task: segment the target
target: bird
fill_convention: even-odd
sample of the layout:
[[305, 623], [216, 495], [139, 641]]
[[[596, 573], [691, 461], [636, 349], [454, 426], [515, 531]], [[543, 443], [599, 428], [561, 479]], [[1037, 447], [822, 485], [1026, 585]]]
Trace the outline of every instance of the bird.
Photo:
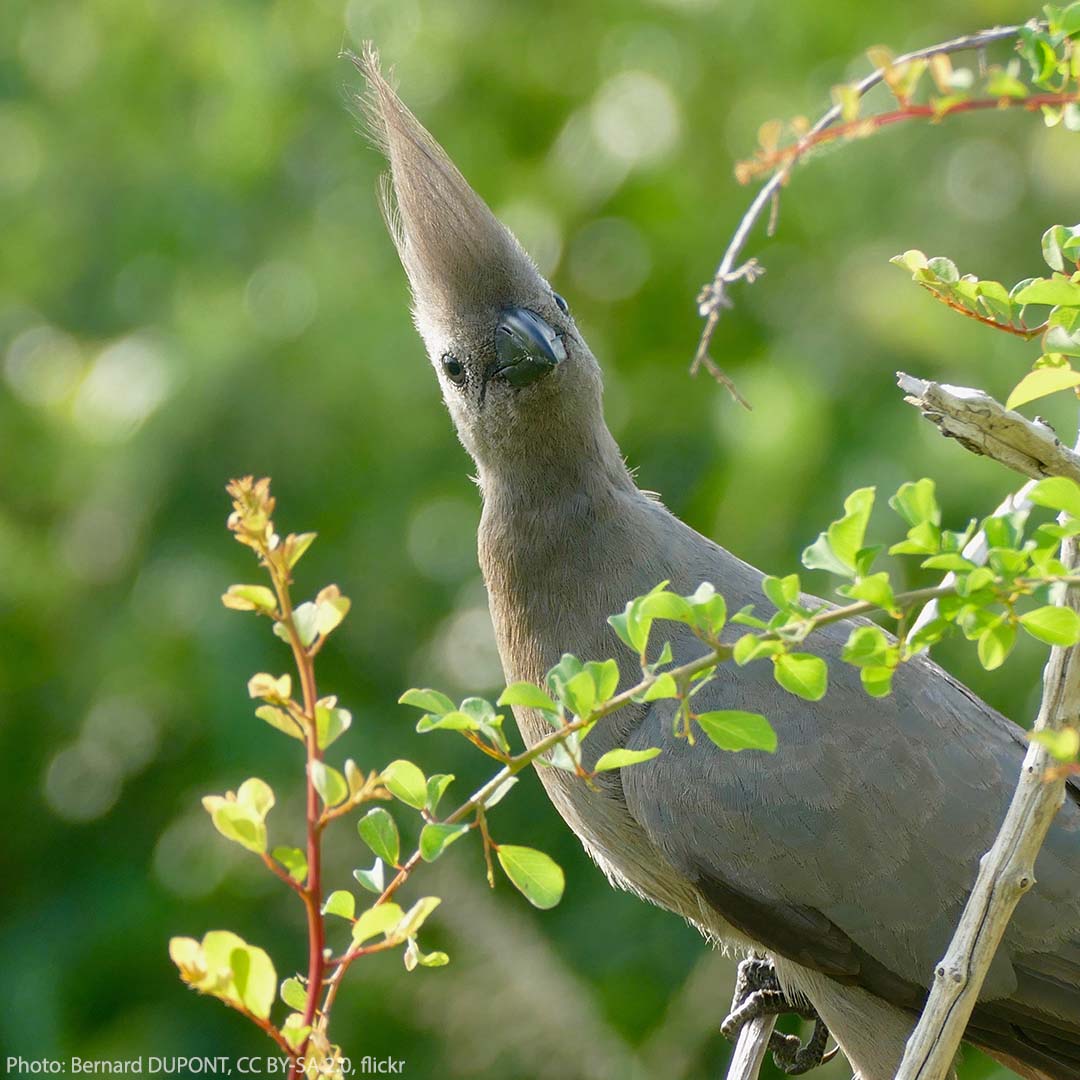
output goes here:
[[[660, 700], [615, 711], [599, 722], [582, 745], [587, 769], [607, 750], [661, 748], [652, 760], [598, 774], [592, 786], [557, 768], [537, 770], [552, 804], [613, 884], [680, 916], [732, 954], [766, 961], [785, 1004], [820, 1018], [861, 1080], [892, 1078], [978, 871], [1005, 814], [1027, 745], [1024, 732], [923, 654], [899, 666], [890, 696], [872, 700], [840, 653], [852, 624], [836, 622], [815, 635], [816, 649], [827, 661], [830, 691], [818, 702], [793, 697], [776, 685], [768, 661], [719, 666], [694, 708], [748, 710], [766, 715], [777, 733], [776, 752], [725, 752], [704, 739], [693, 745], [673, 734], [674, 701]], [[655, 495], [639, 489], [604, 419], [602, 373], [566, 302], [398, 95], [370, 45], [355, 59], [367, 86], [357, 95], [368, 132], [390, 165], [380, 188], [384, 216], [411, 290], [412, 314], [458, 437], [473, 460], [482, 500], [477, 552], [506, 681], [541, 684], [565, 652], [586, 659], [617, 658], [623, 687], [641, 679], [640, 661], [621, 645], [606, 617], [663, 581], [685, 595], [709, 581], [735, 610], [751, 603], [767, 618], [762, 572], [681, 521]], [[1080, 1079], [1080, 790], [1072, 782], [1036, 863], [1037, 887], [1022, 898], [989, 971], [964, 1038], [1025, 1078]], [[532, 746], [552, 729], [542, 711], [513, 706], [524, 744]], [[670, 644], [677, 663], [700, 656], [701, 642], [674, 623]]]

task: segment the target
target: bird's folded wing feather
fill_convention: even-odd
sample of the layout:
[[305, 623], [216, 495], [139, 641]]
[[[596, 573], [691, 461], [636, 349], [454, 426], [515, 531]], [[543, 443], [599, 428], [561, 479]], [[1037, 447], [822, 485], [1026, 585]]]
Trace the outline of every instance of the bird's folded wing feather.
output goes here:
[[[816, 704], [791, 696], [775, 685], [768, 661], [718, 669], [718, 678], [693, 698], [695, 711], [741, 709], [765, 714], [778, 732], [777, 753], [721, 751], [700, 734], [694, 747], [672, 736], [673, 702], [654, 702], [629, 745], [663, 747], [662, 755], [621, 771], [627, 807], [672, 865], [696, 883], [700, 892], [729, 922], [770, 949], [839, 980], [864, 987], [901, 1007], [918, 1008], [960, 916], [983, 853], [989, 848], [1006, 812], [1024, 753], [1025, 735], [926, 658], [901, 667], [891, 697], [871, 700], [863, 691], [856, 671], [838, 660], [846, 628], [829, 627], [819, 644], [830, 663], [828, 697]], [[982, 992], [986, 1022], [1031, 1023], [1065, 1039], [1080, 1062], [1080, 806], [1072, 786], [1036, 865], [1037, 887], [1021, 901]]]

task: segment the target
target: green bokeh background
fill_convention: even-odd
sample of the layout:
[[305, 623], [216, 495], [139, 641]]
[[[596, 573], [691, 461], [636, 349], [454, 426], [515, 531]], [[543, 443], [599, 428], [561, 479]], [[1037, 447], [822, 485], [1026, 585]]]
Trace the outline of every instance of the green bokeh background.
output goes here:
[[[218, 594], [254, 574], [249, 557], [224, 532], [226, 479], [245, 473], [273, 476], [282, 529], [320, 533], [298, 579], [304, 595], [333, 579], [354, 599], [353, 613], [320, 658], [322, 692], [337, 692], [356, 720], [338, 747], [370, 768], [404, 755], [469, 787], [488, 770], [450, 736], [418, 736], [396, 696], [413, 683], [483, 693], [500, 685], [473, 544], [480, 502], [409, 319], [407, 291], [373, 198], [381, 160], [359, 135], [350, 97], [358, 79], [338, 51], [374, 37], [408, 101], [550, 273], [606, 369], [609, 420], [641, 482], [696, 527], [768, 571], [787, 572], [852, 487], [933, 475], [955, 525], [994, 506], [1015, 480], [935, 436], [894, 389], [894, 369], [1007, 393], [1034, 349], [949, 315], [886, 263], [908, 246], [946, 254], [982, 276], [1014, 280], [1038, 272], [1041, 230], [1076, 218], [1077, 137], [1020, 114], [983, 115], [901, 130], [816, 157], [786, 191], [776, 238], [751, 243], [770, 271], [753, 289], [737, 286], [714, 349], [755, 408], [744, 413], [710, 380], [685, 375], [699, 329], [693, 303], [750, 197], [731, 177], [765, 119], [820, 110], [832, 84], [867, 70], [861, 50], [880, 41], [900, 50], [1035, 13], [1025, 5], [985, 0], [938, 4], [592, 0], [582, 5], [490, 0], [4, 0], [0, 20], [0, 810], [3, 827], [0, 1047], [27, 1057], [267, 1053], [271, 1044], [218, 1004], [185, 991], [165, 953], [168, 936], [228, 927], [270, 949], [283, 975], [305, 964], [301, 912], [252, 857], [214, 834], [198, 800], [258, 774], [279, 791], [271, 826], [276, 843], [298, 840], [298, 748], [254, 719], [243, 685], [252, 671], [284, 671], [288, 656], [264, 624], [223, 610]], [[714, 1031], [729, 998], [731, 966], [677, 919], [609, 888], [528, 775], [495, 815], [496, 838], [548, 849], [567, 868], [567, 896], [555, 912], [536, 913], [504, 882], [488, 892], [477, 847], [461, 844], [415, 887], [446, 897], [427, 939], [453, 955], [450, 967], [406, 975], [396, 955], [357, 964], [337, 1007], [335, 1035], [352, 1053], [404, 1057], [409, 1077], [702, 1077], [719, 1075], [728, 1048]], [[1041, 650], [1025, 645], [1003, 676], [981, 674], [963, 649], [944, 649], [943, 660], [1019, 721], [1033, 712]], [[330, 840], [328, 885], [347, 886], [366, 854], [348, 826]], [[1071, 437], [1067, 402], [1041, 407]], [[971, 1054], [964, 1080], [994, 1068]]]

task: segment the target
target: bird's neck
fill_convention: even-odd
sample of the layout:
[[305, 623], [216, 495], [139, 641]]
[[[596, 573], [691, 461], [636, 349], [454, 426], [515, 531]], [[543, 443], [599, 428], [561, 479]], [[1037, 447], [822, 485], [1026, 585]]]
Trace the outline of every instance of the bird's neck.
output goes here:
[[605, 617], [622, 609], [629, 598], [652, 587], [665, 576], [656, 518], [665, 511], [636, 488], [612, 436], [602, 424], [579, 441], [576, 456], [553, 459], [558, 447], [538, 446], [528, 465], [478, 469], [484, 504], [479, 537], [479, 557], [487, 588], [500, 651], [508, 679], [538, 679], [566, 651], [588, 659], [610, 655], [617, 646]]

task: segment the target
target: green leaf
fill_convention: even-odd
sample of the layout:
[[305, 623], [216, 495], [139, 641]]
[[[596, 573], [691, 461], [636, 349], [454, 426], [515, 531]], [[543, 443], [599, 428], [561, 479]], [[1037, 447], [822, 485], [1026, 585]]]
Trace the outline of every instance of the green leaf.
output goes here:
[[317, 742], [320, 749], [324, 749], [330, 745], [351, 726], [352, 717], [349, 711], [337, 706], [337, 700], [334, 695], [317, 701], [316, 708], [316, 720]]
[[274, 613], [277, 609], [277, 599], [273, 591], [265, 586], [257, 585], [231, 585], [222, 597], [224, 606], [233, 610], [249, 611], [253, 610]]
[[639, 701], [646, 702], [663, 699], [675, 698], [679, 696], [678, 688], [674, 679], [669, 673], [661, 673], [655, 680], [640, 696]]
[[662, 752], [657, 746], [643, 750], [615, 749], [608, 751], [601, 755], [593, 768], [593, 772], [600, 772], [632, 765], [652, 759]]
[[889, 643], [883, 630], [876, 626], [862, 626], [852, 630], [843, 650], [842, 657], [845, 662], [860, 667], [884, 666], [888, 657]]
[[307, 999], [307, 993], [303, 985], [297, 978], [291, 977], [282, 981], [279, 992], [282, 1002], [294, 1010], [302, 1012], [306, 1009]]
[[823, 658], [807, 653], [790, 653], [777, 656], [774, 661], [774, 676], [779, 685], [792, 694], [811, 701], [819, 700], [825, 695], [827, 688], [827, 666]]
[[267, 831], [264, 823], [253, 816], [249, 810], [233, 802], [223, 802], [211, 811], [211, 819], [214, 826], [222, 835], [257, 854], [265, 853], [267, 847]]
[[388, 935], [400, 922], [403, 916], [402, 910], [398, 904], [391, 902], [386, 902], [376, 905], [362, 912], [353, 925], [352, 942], [355, 947], [380, 934]]
[[470, 826], [466, 824], [446, 824], [430, 823], [425, 825], [421, 831], [419, 843], [419, 848], [422, 859], [427, 862], [434, 862], [449, 845], [469, 831]]
[[551, 909], [559, 903], [565, 887], [565, 877], [562, 869], [551, 857], [540, 851], [525, 846], [500, 845], [496, 850], [498, 861], [513, 885], [538, 909]]
[[1080, 3], [1075, 2], [1066, 6], [1060, 13], [1056, 21], [1057, 29], [1069, 38], [1075, 38], [1080, 35]]
[[617, 662], [611, 658], [602, 662], [592, 661], [586, 663], [585, 670], [592, 678], [595, 690], [595, 705], [604, 704], [613, 697], [617, 689], [620, 675]]
[[396, 823], [390, 813], [381, 806], [369, 811], [357, 824], [359, 834], [361, 838], [373, 852], [391, 866], [398, 866], [400, 852], [400, 839]]
[[403, 941], [415, 935], [430, 915], [441, 902], [440, 897], [428, 896], [420, 899], [404, 914], [398, 924], [393, 928], [391, 936], [395, 939]]
[[261, 699], [275, 703], [285, 704], [290, 697], [292, 685], [291, 678], [287, 673], [277, 678], [263, 671], [252, 676], [247, 683], [248, 695], [254, 699]]
[[1063, 247], [1072, 237], [1072, 230], [1062, 225], [1055, 225], [1045, 231], [1042, 237], [1042, 250], [1044, 258], [1050, 268], [1057, 271], [1066, 271], [1066, 264]]
[[693, 610], [687, 599], [670, 591], [665, 590], [660, 592], [655, 591], [641, 598], [637, 609], [640, 617], [645, 617], [689, 623], [693, 621]]
[[280, 731], [300, 741], [305, 741], [305, 734], [299, 723], [286, 710], [267, 704], [258, 707], [255, 711], [255, 715]]
[[348, 785], [343, 775], [337, 770], [320, 760], [310, 761], [309, 766], [312, 782], [326, 807], [333, 807], [344, 801], [349, 795]]
[[288, 1016], [281, 1028], [281, 1034], [290, 1048], [298, 1051], [312, 1030], [312, 1025], [303, 1023], [303, 1014], [296, 1012]]
[[934, 480], [927, 478], [923, 478], [916, 482], [907, 482], [902, 485], [894, 496], [889, 499], [889, 505], [906, 520], [909, 525], [913, 527], [928, 522], [939, 527], [941, 520], [941, 513], [936, 498]]
[[415, 764], [407, 760], [399, 759], [390, 763], [382, 772], [382, 782], [392, 794], [401, 801], [416, 809], [424, 809], [427, 798], [427, 783], [423, 773]]
[[1048, 328], [1043, 337], [1043, 347], [1046, 353], [1072, 357], [1080, 357], [1080, 308], [1070, 308], [1058, 307], [1051, 312], [1048, 322]]
[[306, 880], [308, 867], [305, 853], [297, 848], [280, 846], [273, 849], [271, 856], [284, 867], [291, 878], [301, 884]]
[[253, 1015], [261, 1019], [266, 1019], [274, 1002], [278, 985], [276, 972], [268, 954], [262, 949], [248, 944], [233, 949], [230, 960], [234, 983], [240, 1001]]
[[583, 670], [564, 684], [560, 697], [570, 711], [580, 717], [587, 717], [593, 708], [596, 700], [596, 687], [591, 673]]
[[273, 791], [268, 784], [258, 778], [250, 778], [241, 784], [237, 792], [237, 802], [248, 809], [262, 821], [275, 804], [275, 797]]
[[320, 591], [315, 602], [315, 628], [317, 635], [324, 637], [330, 634], [344, 619], [351, 607], [351, 600], [347, 597], [343, 596], [336, 585], [329, 585]]
[[841, 562], [853, 572], [858, 551], [862, 548], [866, 529], [874, 502], [875, 488], [867, 487], [852, 492], [844, 502], [845, 516], [830, 525], [827, 531], [828, 542], [833, 552]]
[[1080, 617], [1072, 608], [1060, 606], [1048, 605], [1020, 615], [1019, 620], [1024, 629], [1032, 636], [1048, 644], [1055, 646], [1070, 646], [1080, 641]]
[[381, 895], [385, 887], [385, 879], [384, 864], [382, 858], [377, 858], [371, 870], [360, 868], [352, 870], [355, 879], [364, 889], [377, 895]]
[[1027, 495], [1030, 501], [1037, 505], [1064, 512], [1073, 517], [1080, 519], [1080, 487], [1073, 480], [1063, 477], [1050, 477], [1038, 481]]
[[413, 971], [417, 966], [430, 967], [441, 967], [449, 963], [449, 957], [445, 951], [435, 951], [426, 954], [421, 952], [414, 938], [409, 938], [407, 946], [403, 954], [403, 961], [407, 971]]
[[[807, 569], [820, 569], [841, 576], [852, 576], [854, 570], [848, 568], [833, 551], [826, 532], [822, 532], [813, 544], [805, 548], [801, 556], [801, 562]], [[742, 621], [737, 614], [734, 621]]]
[[720, 710], [699, 714], [696, 718], [698, 724], [710, 740], [721, 749], [734, 752], [751, 749], [775, 752], [777, 745], [776, 733], [767, 719], [759, 714], [737, 710]]
[[738, 666], [743, 666], [753, 660], [763, 657], [774, 656], [784, 651], [785, 647], [783, 641], [771, 640], [765, 640], [755, 634], [745, 634], [735, 644], [733, 651], [733, 659]]
[[1059, 391], [1080, 386], [1080, 373], [1067, 367], [1042, 367], [1029, 372], [1012, 390], [1005, 403], [1007, 409], [1014, 409], [1022, 405]]
[[890, 693], [894, 669], [888, 666], [863, 667], [860, 672], [861, 681], [865, 691], [868, 695], [875, 697], [885, 697]]
[[[314, 641], [318, 633], [318, 612], [315, 604], [311, 602], [305, 602], [295, 608], [292, 615], [292, 621], [300, 641], [305, 648], [309, 647]], [[279, 626], [284, 629], [283, 624], [279, 623], [275, 625], [275, 632]]]
[[977, 652], [980, 663], [987, 670], [994, 670], [1002, 665], [1014, 646], [1016, 638], [1016, 629], [1009, 621], [1004, 620], [987, 628], [978, 639]]
[[230, 793], [225, 797], [211, 795], [203, 798], [203, 806], [207, 810], [216, 829], [225, 837], [258, 854], [266, 853], [267, 847], [267, 832], [265, 824], [265, 817], [274, 804], [273, 790], [261, 779], [251, 778], [242, 783], [236, 794]]
[[468, 714], [461, 710], [455, 709], [454, 711], [441, 715], [424, 714], [417, 723], [416, 727], [417, 733], [424, 733], [434, 730], [476, 731], [480, 729], [481, 725], [474, 716]]
[[938, 526], [931, 521], [925, 521], [912, 527], [908, 533], [908, 539], [893, 545], [889, 549], [889, 554], [917, 554], [930, 555], [938, 553], [941, 546], [941, 532]]
[[307, 551], [318, 535], [312, 532], [288, 536], [286, 541], [288, 554], [287, 560], [289, 569], [293, 568]]
[[921, 568], [960, 573], [967, 573], [977, 568], [975, 564], [958, 553], [953, 552], [928, 557], [920, 564]]
[[506, 687], [496, 703], [501, 706], [519, 706], [527, 708], [533, 708], [552, 713], [558, 713], [559, 708], [543, 690], [529, 682], [516, 682]]
[[406, 691], [399, 699], [400, 704], [416, 707], [426, 712], [441, 715], [454, 711], [456, 707], [450, 698], [438, 691], [430, 689], [417, 689], [413, 688]]
[[330, 914], [351, 920], [355, 917], [355, 909], [356, 903], [354, 895], [346, 890], [335, 890], [327, 898], [322, 908], [323, 914]]
[[798, 600], [800, 589], [799, 578], [797, 574], [792, 574], [782, 578], [771, 576], [765, 577], [762, 582], [762, 590], [767, 597], [779, 611], [786, 611]]
[[1066, 727], [1059, 730], [1050, 729], [1030, 732], [1028, 736], [1030, 740], [1041, 744], [1046, 747], [1052, 756], [1061, 762], [1073, 762], [1080, 751], [1080, 733], [1074, 727]]
[[1019, 303], [1026, 305], [1030, 304], [1055, 306], [1059, 305], [1070, 306], [1080, 306], [1080, 282], [1074, 282], [1067, 275], [1055, 274], [1050, 279], [1036, 279], [1019, 291], [1014, 298]]
[[852, 585], [843, 588], [843, 594], [853, 599], [865, 601], [886, 612], [896, 613], [895, 599], [888, 572], [881, 572], [863, 578]]
[[723, 596], [717, 593], [714, 586], [708, 582], [702, 582], [694, 593], [685, 598], [693, 610], [694, 622], [698, 631], [715, 636], [723, 629], [727, 616], [726, 602]]
[[430, 814], [435, 814], [440, 801], [448, 787], [456, 777], [452, 774], [434, 774], [427, 779], [427, 797], [425, 808]]

